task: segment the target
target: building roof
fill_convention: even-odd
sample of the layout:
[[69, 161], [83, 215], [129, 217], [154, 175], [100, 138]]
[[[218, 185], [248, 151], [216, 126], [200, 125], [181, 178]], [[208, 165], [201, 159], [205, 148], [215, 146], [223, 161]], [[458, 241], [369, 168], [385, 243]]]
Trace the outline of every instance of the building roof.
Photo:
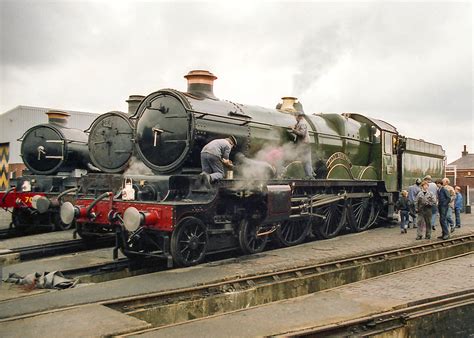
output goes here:
[[68, 110], [60, 108], [53, 108], [37, 107], [33, 106], [19, 105], [3, 113], [0, 113], [0, 117], [5, 117], [12, 114], [19, 112], [30, 111], [35, 111], [41, 113], [45, 113], [52, 110], [57, 111], [63, 111], [71, 114], [72, 115], [76, 115], [93, 116], [97, 117], [99, 113], [84, 112], [80, 111]]
[[448, 164], [451, 165], [456, 165], [457, 170], [462, 169], [473, 169], [474, 171], [474, 154], [465, 154], [460, 158]]

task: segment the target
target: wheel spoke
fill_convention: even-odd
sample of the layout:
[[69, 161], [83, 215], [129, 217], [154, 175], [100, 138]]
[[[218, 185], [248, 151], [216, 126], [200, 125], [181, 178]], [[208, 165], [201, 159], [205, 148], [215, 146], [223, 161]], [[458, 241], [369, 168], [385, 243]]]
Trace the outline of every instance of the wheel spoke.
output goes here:
[[375, 203], [373, 199], [365, 198], [355, 199], [351, 200], [352, 211], [352, 215], [350, 215], [351, 222], [351, 226], [355, 232], [362, 231], [368, 229], [374, 222], [376, 218], [377, 214], [375, 211]]
[[259, 226], [254, 223], [252, 223], [245, 219], [243, 219], [240, 224], [239, 229], [239, 242], [241, 250], [245, 253], [254, 253], [259, 252], [263, 250], [267, 242], [268, 236], [258, 236], [260, 226]]
[[207, 248], [208, 240], [205, 225], [199, 219], [192, 217], [188, 217], [181, 221], [172, 235], [170, 250], [174, 260], [179, 266], [187, 266], [200, 263], [204, 258]]
[[322, 207], [316, 210], [316, 213], [325, 216], [325, 218], [317, 218], [313, 220], [313, 232], [319, 237], [324, 239], [331, 238], [337, 235], [345, 223], [346, 215], [346, 206], [345, 201], [339, 201]]

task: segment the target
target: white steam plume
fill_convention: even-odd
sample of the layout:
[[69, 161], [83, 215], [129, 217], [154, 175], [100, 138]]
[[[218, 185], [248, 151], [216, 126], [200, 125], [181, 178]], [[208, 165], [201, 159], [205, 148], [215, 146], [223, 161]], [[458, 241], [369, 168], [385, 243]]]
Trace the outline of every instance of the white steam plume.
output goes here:
[[135, 157], [132, 157], [129, 162], [127, 170], [124, 172], [124, 176], [139, 175], [152, 175], [154, 174], [151, 169], [146, 166], [143, 162]]

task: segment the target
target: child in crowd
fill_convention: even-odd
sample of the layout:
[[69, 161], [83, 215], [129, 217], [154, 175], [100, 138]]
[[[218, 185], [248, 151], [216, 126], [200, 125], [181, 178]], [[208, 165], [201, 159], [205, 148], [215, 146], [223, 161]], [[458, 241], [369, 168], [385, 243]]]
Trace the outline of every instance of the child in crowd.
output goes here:
[[409, 214], [411, 207], [411, 202], [408, 198], [408, 191], [402, 189], [401, 194], [401, 195], [398, 201], [396, 202], [395, 207], [395, 211], [400, 211], [400, 220], [401, 218], [400, 225], [401, 233], [403, 234], [407, 233], [407, 230], [409, 218]]
[[463, 198], [461, 193], [461, 189], [458, 185], [455, 188], [455, 196], [454, 205], [456, 228], [460, 228], [461, 226], [461, 216], [460, 214], [463, 207]]

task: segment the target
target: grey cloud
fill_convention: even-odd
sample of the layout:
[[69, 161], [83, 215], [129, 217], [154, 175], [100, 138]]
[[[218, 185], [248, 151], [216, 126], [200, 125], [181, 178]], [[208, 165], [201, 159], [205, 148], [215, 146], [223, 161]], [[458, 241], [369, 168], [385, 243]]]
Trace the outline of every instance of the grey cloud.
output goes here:
[[123, 100], [130, 94], [146, 94], [164, 87], [186, 89], [185, 80], [181, 77], [192, 68], [208, 68], [218, 76], [215, 91], [219, 97], [237, 102], [273, 107], [281, 96], [297, 93], [307, 111], [357, 111], [401, 125], [414, 117], [421, 120], [439, 120], [448, 114], [452, 128], [464, 128], [472, 119], [472, 11], [469, 3], [386, 3], [256, 2], [252, 4], [233, 3], [229, 8], [225, 2], [77, 1], [0, 1], [2, 11], [0, 41], [2, 47], [0, 108], [4, 111], [18, 104], [53, 106], [81, 110], [104, 111], [127, 108]]

